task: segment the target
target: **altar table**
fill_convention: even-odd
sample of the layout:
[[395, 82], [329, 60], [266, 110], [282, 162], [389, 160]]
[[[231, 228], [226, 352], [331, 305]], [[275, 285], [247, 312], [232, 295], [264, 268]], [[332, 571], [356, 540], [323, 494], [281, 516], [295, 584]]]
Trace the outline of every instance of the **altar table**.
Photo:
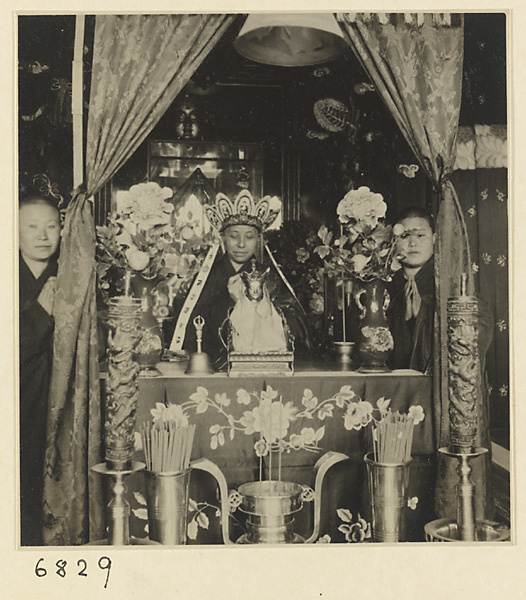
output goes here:
[[[432, 412], [432, 378], [411, 370], [376, 374], [365, 374], [344, 370], [336, 365], [307, 363], [296, 365], [293, 376], [271, 376], [229, 377], [225, 372], [208, 375], [188, 375], [184, 373], [185, 364], [163, 363], [158, 364], [161, 376], [139, 379], [139, 403], [137, 415], [137, 426], [151, 419], [150, 411], [159, 402], [183, 403], [202, 385], [212, 399], [218, 392], [231, 400], [227, 410], [237, 418], [248, 408], [236, 401], [237, 389], [260, 392], [269, 385], [282, 396], [284, 402], [293, 401], [300, 411], [304, 389], [310, 389], [320, 402], [331, 397], [344, 386], [350, 386], [359, 399], [369, 401], [375, 408], [378, 398], [391, 399], [391, 411], [407, 412], [410, 406], [422, 405], [426, 416], [424, 421], [415, 426], [409, 490], [409, 497], [419, 497], [416, 511], [407, 511], [407, 527], [410, 541], [424, 540], [423, 525], [433, 518], [434, 460], [435, 449]], [[370, 513], [363, 455], [371, 449], [369, 428], [349, 431], [343, 427], [343, 409], [335, 409], [333, 416], [324, 420], [325, 431], [319, 454], [303, 449], [282, 455], [281, 479], [313, 487], [314, 481], [313, 465], [327, 450], [346, 454], [350, 459], [336, 465], [328, 472], [323, 489], [320, 535], [328, 534], [333, 542], [343, 542], [344, 538], [337, 528], [341, 524], [336, 509], [347, 507], [356, 518], [358, 514], [370, 521]], [[202, 414], [191, 413], [191, 421], [197, 425], [192, 455], [193, 459], [204, 457], [214, 462], [224, 472], [229, 490], [259, 478], [260, 461], [253, 449], [258, 436], [236, 432], [234, 440], [227, 439], [224, 444], [212, 450], [210, 427], [217, 423], [225, 424], [218, 412], [210, 408]], [[207, 518], [200, 517], [197, 539], [187, 542], [202, 544], [221, 543], [220, 525], [216, 507], [220, 506], [215, 480], [206, 473], [193, 471], [190, 484], [190, 495]], [[145, 537], [146, 511], [143, 502], [144, 489], [143, 474], [137, 473], [127, 479], [128, 499], [132, 507], [130, 530], [134, 536]], [[312, 529], [312, 503], [306, 503], [296, 517], [295, 532], [308, 538]], [[243, 531], [237, 522], [245, 519], [238, 509], [231, 517], [231, 539], [237, 538]], [[305, 418], [293, 425], [298, 434], [302, 427], [315, 427], [321, 424]], [[263, 476], [268, 479], [268, 455], [263, 462]], [[277, 459], [274, 453], [272, 478], [277, 478]]]

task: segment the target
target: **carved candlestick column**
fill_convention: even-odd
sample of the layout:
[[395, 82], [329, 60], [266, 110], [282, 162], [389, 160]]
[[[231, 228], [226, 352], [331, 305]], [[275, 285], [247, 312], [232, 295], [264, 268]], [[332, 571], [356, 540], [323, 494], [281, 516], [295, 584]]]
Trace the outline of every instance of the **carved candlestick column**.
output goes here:
[[108, 354], [109, 354], [105, 424], [105, 459], [109, 470], [129, 470], [132, 466], [134, 447], [134, 435], [138, 394], [138, 379], [139, 367], [134, 351], [141, 338], [139, 325], [141, 316], [141, 300], [125, 296], [111, 299], [109, 305], [109, 319]]
[[[141, 312], [141, 300], [126, 296], [109, 299], [109, 322], [108, 348], [109, 360], [106, 384], [106, 409], [104, 429], [105, 437], [105, 462], [92, 467], [93, 471], [108, 477], [112, 496], [107, 508], [108, 522], [108, 545], [128, 545], [130, 541], [129, 534], [129, 523], [130, 507], [125, 497], [126, 488], [124, 482], [124, 477], [145, 467], [144, 463], [133, 461], [137, 403], [138, 403], [138, 378], [139, 367], [135, 353], [135, 349], [141, 338], [140, 324]], [[129, 276], [125, 287], [129, 288]]]
[[479, 329], [478, 315], [479, 307], [476, 297], [463, 295], [448, 299], [447, 312], [448, 378], [449, 401], [450, 441], [450, 451], [471, 453], [474, 449], [477, 430], [477, 405], [481, 391], [481, 381], [478, 343]]
[[463, 273], [461, 284], [461, 296], [448, 298], [447, 307], [447, 327], [449, 415], [450, 442], [448, 447], [438, 449], [442, 455], [454, 458], [458, 461], [457, 472], [459, 480], [455, 487], [457, 506], [457, 519], [438, 519], [425, 525], [426, 538], [430, 541], [492, 541], [509, 539], [509, 529], [496, 523], [484, 520], [477, 521], [475, 510], [475, 493], [476, 487], [470, 480], [471, 469], [470, 460], [489, 452], [486, 448], [476, 447], [478, 420], [477, 406], [481, 404], [482, 385], [481, 378], [479, 350], [479, 305], [476, 297], [466, 295], [466, 277]]

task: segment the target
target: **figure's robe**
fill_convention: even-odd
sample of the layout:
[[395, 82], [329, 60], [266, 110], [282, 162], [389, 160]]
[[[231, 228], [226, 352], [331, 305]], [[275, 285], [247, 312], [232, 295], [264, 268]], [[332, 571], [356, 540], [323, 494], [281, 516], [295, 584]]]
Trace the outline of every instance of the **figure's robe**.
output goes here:
[[397, 271], [388, 289], [391, 299], [387, 313], [391, 332], [394, 340], [394, 348], [389, 365], [392, 369], [413, 369], [423, 372], [428, 372], [432, 369], [433, 351], [433, 338], [435, 295], [434, 272], [433, 260], [431, 259], [415, 274], [415, 280], [421, 299], [421, 305], [416, 317], [406, 320], [406, 305], [405, 290], [406, 280], [403, 270]]
[[19, 338], [20, 376], [20, 484], [21, 506], [21, 545], [42, 545], [41, 522], [44, 460], [46, 441], [46, 427], [49, 385], [51, 370], [54, 320], [36, 300], [49, 277], [56, 275], [57, 269], [56, 261], [52, 260], [37, 280], [20, 255], [19, 276]]
[[[229, 278], [243, 271], [249, 272], [252, 268], [250, 259], [243, 265], [240, 270], [236, 271], [228, 257], [224, 255], [217, 258], [211, 270], [206, 283], [193, 311], [187, 327], [183, 348], [191, 352], [196, 350], [195, 331], [192, 320], [199, 314], [206, 320], [203, 330], [203, 351], [208, 354], [217, 367], [226, 362], [226, 349], [221, 340], [219, 333], [229, 313], [235, 306], [235, 302], [228, 292], [228, 282]], [[310, 339], [306, 319], [298, 303], [286, 288], [277, 272], [272, 267], [265, 283], [270, 297], [275, 307], [283, 314], [288, 327], [295, 340], [296, 347], [300, 350], [310, 347]], [[265, 266], [258, 265], [258, 269], [264, 270]]]

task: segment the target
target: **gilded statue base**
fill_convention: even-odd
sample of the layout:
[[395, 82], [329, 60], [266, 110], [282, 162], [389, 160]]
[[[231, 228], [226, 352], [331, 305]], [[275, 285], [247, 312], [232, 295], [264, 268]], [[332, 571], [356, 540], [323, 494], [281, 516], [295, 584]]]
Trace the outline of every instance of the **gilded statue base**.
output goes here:
[[228, 372], [229, 376], [237, 377], [254, 375], [255, 376], [263, 374], [281, 376], [289, 376], [293, 375], [294, 352], [290, 351], [282, 351], [258, 353], [246, 353], [231, 351], [228, 356]]

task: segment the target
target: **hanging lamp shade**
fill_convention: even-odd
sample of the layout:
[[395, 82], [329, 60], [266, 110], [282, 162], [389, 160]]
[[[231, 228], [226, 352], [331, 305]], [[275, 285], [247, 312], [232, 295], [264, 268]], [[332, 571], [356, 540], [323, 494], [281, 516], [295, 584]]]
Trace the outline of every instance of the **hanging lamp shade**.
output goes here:
[[272, 65], [294, 67], [320, 64], [331, 60], [341, 55], [347, 46], [335, 17], [332, 13], [306, 13], [296, 14], [265, 13], [261, 14], [249, 14], [234, 43], [236, 50], [244, 57], [257, 62]]

